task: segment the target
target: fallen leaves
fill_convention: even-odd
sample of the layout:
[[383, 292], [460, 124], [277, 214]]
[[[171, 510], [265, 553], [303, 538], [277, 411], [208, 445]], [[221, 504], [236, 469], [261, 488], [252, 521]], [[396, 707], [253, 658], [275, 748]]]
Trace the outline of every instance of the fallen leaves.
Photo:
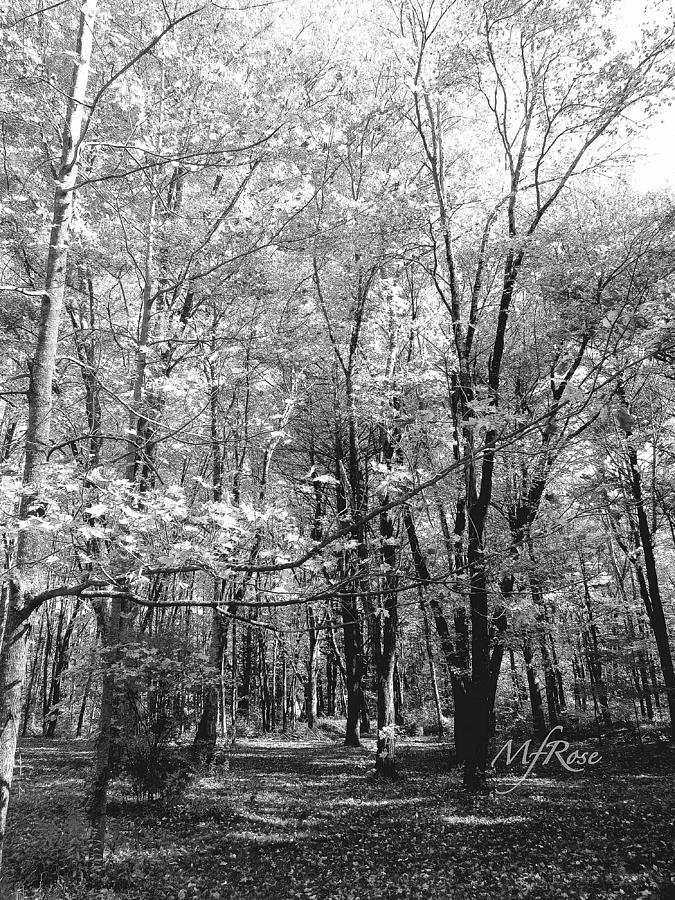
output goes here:
[[[458, 774], [448, 772], [441, 748], [416, 741], [406, 750], [404, 778], [393, 784], [372, 777], [372, 750], [348, 750], [337, 744], [293, 743], [252, 740], [242, 742], [232, 755], [229, 774], [200, 781], [183, 804], [169, 811], [147, 804], [113, 802], [111, 822], [116, 841], [97, 884], [62, 883], [65, 893], [33, 895], [56, 900], [97, 900], [103, 896], [135, 900], [274, 900], [378, 900], [386, 898], [508, 898], [598, 900], [620, 897], [658, 896], [659, 885], [670, 879], [674, 847], [672, 759], [641, 754], [646, 772], [638, 770], [640, 755], [630, 750], [631, 773], [624, 771], [622, 752], [612, 757], [612, 764], [591, 778], [533, 778], [505, 798], [472, 798], [463, 793]], [[42, 800], [25, 783], [23, 799], [11, 810], [14, 836], [30, 826], [31, 817], [48, 815], [49, 786], [57, 782], [61, 770], [83, 776], [86, 772], [71, 765], [71, 745], [61, 744], [58, 765], [27, 745], [24, 753]], [[16, 842], [8, 855], [18, 864]]]

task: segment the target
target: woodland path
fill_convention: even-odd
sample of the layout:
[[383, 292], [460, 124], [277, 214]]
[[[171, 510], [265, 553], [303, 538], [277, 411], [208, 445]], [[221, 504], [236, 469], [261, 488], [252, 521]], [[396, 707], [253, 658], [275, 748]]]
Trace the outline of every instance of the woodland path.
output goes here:
[[36, 893], [25, 889], [19, 897], [145, 900], [228, 900], [234, 898], [325, 898], [329, 900], [367, 900], [371, 898], [586, 898], [675, 898], [675, 783], [672, 751], [664, 746], [603, 746], [603, 772], [597, 768], [584, 777], [565, 777], [549, 768], [545, 777], [530, 778], [508, 795], [469, 800], [462, 790], [457, 773], [444, 770], [443, 746], [424, 740], [411, 740], [402, 748], [401, 779], [393, 783], [378, 781], [372, 773], [373, 749], [352, 750], [330, 740], [292, 741], [254, 739], [241, 741], [230, 755], [230, 771], [199, 781], [176, 807], [168, 810], [133, 802], [119, 794], [110, 807], [110, 851], [102, 875], [93, 883], [76, 886], [73, 874], [82, 840], [80, 804], [85, 785], [90, 747], [82, 742], [28, 741], [22, 748], [22, 790], [11, 811], [9, 861], [14, 871], [30, 872], [31, 854], [47, 874], [51, 849], [62, 861], [63, 884]]

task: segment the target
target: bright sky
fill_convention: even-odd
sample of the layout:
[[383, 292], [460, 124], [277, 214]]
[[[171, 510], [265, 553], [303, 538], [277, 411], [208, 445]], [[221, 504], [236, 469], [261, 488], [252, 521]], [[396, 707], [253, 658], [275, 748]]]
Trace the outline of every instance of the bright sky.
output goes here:
[[640, 142], [640, 151], [641, 157], [636, 161], [634, 169], [634, 182], [636, 189], [648, 191], [666, 187], [675, 188], [675, 107], [670, 107], [666, 111], [661, 121], [650, 124], [645, 130], [645, 136]]
[[[634, 167], [634, 184], [637, 189], [648, 191], [666, 187], [675, 188], [675, 91], [672, 106], [664, 106], [657, 115], [645, 126], [643, 135], [635, 142], [637, 157]], [[630, 45], [639, 35], [641, 25], [646, 22], [656, 22], [675, 25], [675, 0], [619, 0], [618, 5], [621, 14], [616, 25], [621, 42]]]

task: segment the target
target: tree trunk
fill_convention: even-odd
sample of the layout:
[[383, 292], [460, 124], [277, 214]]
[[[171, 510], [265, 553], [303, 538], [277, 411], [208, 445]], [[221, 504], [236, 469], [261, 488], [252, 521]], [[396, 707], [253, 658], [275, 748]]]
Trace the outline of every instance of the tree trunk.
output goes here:
[[222, 598], [224, 585], [221, 579], [214, 578], [211, 635], [209, 650], [209, 665], [211, 673], [206, 685], [203, 708], [197, 729], [193, 746], [193, 754], [210, 769], [214, 759], [217, 735], [217, 725], [220, 694], [221, 667], [226, 648], [227, 632], [223, 614], [219, 608]]
[[[462, 762], [466, 760], [468, 751], [469, 719], [469, 688], [470, 682], [468, 668], [468, 625], [464, 608], [456, 607], [454, 614], [454, 620], [456, 639], [456, 648], [453, 643], [447, 621], [440, 603], [433, 591], [428, 591], [428, 598], [450, 682], [453, 696], [455, 761]], [[403, 513], [404, 523], [416, 572], [422, 588], [432, 580], [425, 557], [420, 546], [412, 513], [408, 507], [404, 507]]]
[[[390, 778], [396, 776], [395, 759], [395, 736], [396, 714], [394, 676], [396, 663], [398, 628], [398, 586], [396, 541], [394, 531], [394, 520], [387, 511], [380, 514], [381, 553], [385, 569], [381, 608], [373, 618], [373, 649], [377, 679], [377, 731], [376, 770], [379, 774]], [[386, 463], [391, 463], [394, 451], [386, 438], [384, 456]]]
[[288, 696], [287, 673], [287, 662], [285, 652], [282, 661], [282, 730], [285, 734], [288, 729]]
[[27, 687], [24, 708], [24, 714], [22, 731], [21, 733], [24, 738], [27, 734], [28, 726], [32, 702], [33, 689], [39, 666], [43, 643], [43, 631], [45, 623], [46, 611], [44, 609], [43, 614], [40, 618], [40, 628], [35, 648], [34, 656]]
[[317, 622], [314, 610], [313, 604], [307, 603], [307, 621], [309, 641], [309, 649], [307, 665], [307, 679], [305, 689], [305, 699], [307, 724], [310, 729], [315, 728], [318, 712], [318, 696], [317, 683], [320, 661]]
[[70, 644], [76, 619], [80, 606], [80, 600], [78, 599], [64, 630], [63, 625], [65, 614], [65, 605], [66, 601], [61, 599], [61, 611], [55, 649], [55, 658], [52, 673], [52, 686], [50, 690], [50, 708], [48, 714], [48, 723], [46, 731], [46, 738], [53, 738], [59, 721], [62, 679], [69, 665], [70, 659]]
[[670, 718], [670, 739], [675, 742], [675, 670], [661, 595], [650, 529], [645, 508], [636, 448], [631, 438], [630, 432], [627, 432], [627, 452], [631, 481], [631, 491], [636, 510], [640, 543], [642, 547], [647, 590], [643, 592], [643, 597], [656, 642], [660, 664], [665, 686]]
[[103, 634], [104, 646], [107, 655], [105, 671], [103, 679], [99, 720], [99, 732], [96, 744], [95, 757], [95, 771], [89, 805], [89, 819], [91, 830], [91, 849], [93, 859], [102, 859], [105, 845], [108, 785], [110, 781], [114, 732], [116, 678], [114, 666], [119, 658], [119, 646], [121, 630], [122, 597], [116, 594], [111, 600], [109, 614]]
[[343, 595], [341, 606], [341, 610], [343, 625], [347, 699], [347, 715], [345, 745], [356, 747], [360, 746], [360, 717], [362, 701], [362, 690], [361, 686], [362, 672], [360, 629], [356, 601], [353, 595]]
[[544, 716], [542, 701], [540, 684], [535, 671], [533, 660], [533, 655], [529, 639], [525, 638], [523, 645], [523, 652], [526, 669], [528, 685], [533, 721], [533, 730], [535, 735], [542, 736], [545, 734], [546, 726]]
[[439, 737], [444, 737], [444, 726], [440, 696], [436, 674], [429, 622], [422, 594], [420, 594], [420, 600], [422, 612], [425, 638], [425, 644], [429, 666], [431, 683], [437, 722], [437, 729]]
[[554, 672], [546, 641], [546, 635], [545, 633], [540, 636], [540, 649], [544, 672], [545, 690], [550, 727], [555, 727], [558, 723], [558, 714], [557, 691]]
[[553, 634], [549, 634], [551, 649], [551, 655], [555, 677], [555, 681], [557, 690], [557, 702], [560, 710], [566, 710], [566, 703], [562, 673], [560, 666], [555, 641]]
[[471, 683], [469, 688], [467, 718], [467, 745], [464, 766], [464, 784], [471, 790], [482, 789], [485, 780], [490, 732], [490, 700], [491, 696], [488, 611], [488, 597], [484, 553], [481, 537], [470, 514], [469, 517], [468, 559], [470, 579], [471, 633]]
[[230, 738], [231, 744], [234, 745], [236, 741], [237, 693], [237, 622], [236, 618], [237, 606], [230, 607], [232, 615], [231, 681], [230, 704], [230, 729], [231, 733]]
[[[250, 700], [253, 664], [252, 641], [252, 627], [247, 623], [244, 641], [243, 652], [243, 662], [242, 675], [239, 690], [239, 697], [237, 710], [238, 714], [247, 719], [250, 713]], [[249, 619], [252, 614], [249, 610]]]
[[[81, 7], [72, 80], [66, 112], [60, 165], [55, 184], [52, 221], [36, 349], [30, 368], [28, 399], [28, 419], [25, 437], [26, 448], [23, 481], [26, 490], [22, 497], [19, 510], [19, 521], [26, 522], [38, 507], [50, 442], [53, 379], [55, 368], [60, 320], [65, 291], [68, 254], [82, 132], [86, 108], [85, 100], [92, 54], [96, 0], [85, 0]], [[27, 643], [29, 633], [30, 597], [38, 592], [41, 580], [42, 534], [29, 526], [18, 533], [15, 569], [9, 589], [7, 609], [7, 623], [0, 661], [0, 864], [2, 860], [7, 811], [13, 775], [14, 759], [20, 721], [22, 688], [25, 678]]]
[[397, 726], [404, 726], [404, 716], [403, 711], [404, 705], [402, 680], [399, 669], [399, 658], [397, 657], [394, 669], [394, 693], [395, 715], [395, 722]]
[[607, 726], [611, 726], [612, 722], [609, 709], [606, 683], [603, 676], [602, 663], [598, 633], [594, 615], [586, 568], [583, 558], [580, 554], [580, 563], [584, 587], [584, 595], [586, 608], [588, 615], [588, 632], [586, 636], [591, 682], [594, 687], [594, 697], [599, 703], [603, 720]]
[[76, 737], [81, 738], [87, 703], [88, 700], [93, 676], [91, 670], [88, 675], [82, 697], [76, 730]]

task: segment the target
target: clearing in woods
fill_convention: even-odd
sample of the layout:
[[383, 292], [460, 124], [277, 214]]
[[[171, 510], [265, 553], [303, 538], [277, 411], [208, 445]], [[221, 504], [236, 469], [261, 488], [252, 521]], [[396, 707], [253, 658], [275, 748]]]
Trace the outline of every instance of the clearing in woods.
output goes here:
[[[21, 788], [13, 795], [7, 868], [14, 876], [14, 890], [5, 885], [3, 896], [100, 900], [212, 900], [236, 898], [436, 898], [594, 898], [675, 898], [672, 862], [675, 858], [675, 751], [665, 745], [603, 744], [603, 763], [575, 777], [551, 765], [507, 795], [471, 799], [462, 792], [459, 774], [444, 765], [444, 746], [426, 739], [409, 739], [401, 748], [401, 778], [394, 782], [379, 781], [373, 774], [374, 754], [369, 742], [360, 750], [347, 749], [333, 740], [291, 741], [253, 739], [240, 741], [229, 755], [229, 768], [195, 782], [172, 808], [137, 802], [118, 784], [110, 806], [109, 849], [102, 872], [84, 878], [86, 843], [82, 807], [92, 750], [85, 742], [25, 741], [21, 749]], [[510, 771], [494, 781], [502, 789], [514, 781]]]

